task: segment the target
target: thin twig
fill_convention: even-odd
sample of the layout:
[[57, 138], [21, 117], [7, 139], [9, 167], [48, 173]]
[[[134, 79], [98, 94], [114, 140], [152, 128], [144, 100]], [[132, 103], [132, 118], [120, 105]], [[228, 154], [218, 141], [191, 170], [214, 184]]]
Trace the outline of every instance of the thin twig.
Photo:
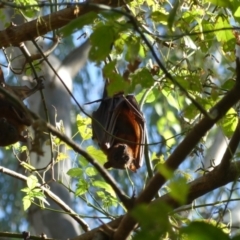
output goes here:
[[240, 141], [240, 122], [238, 119], [238, 123], [236, 128], [231, 139], [225, 152], [223, 156], [220, 165], [220, 169], [218, 170], [223, 172], [221, 173], [224, 174], [228, 169], [230, 165], [232, 159], [235, 153]]
[[[20, 46], [19, 46], [26, 59], [26, 60], [29, 64], [33, 72], [34, 76], [37, 82], [38, 81], [42, 81], [38, 76], [36, 71], [33, 65], [30, 52], [29, 52], [24, 43], [20, 43]], [[51, 134], [52, 133], [48, 133], [49, 140], [50, 144], [51, 152], [51, 158], [49, 164], [43, 168], [34, 170], [37, 171], [49, 168], [47, 167], [50, 166], [51, 166], [53, 179], [54, 179], [54, 170], [53, 165], [54, 161], [53, 150], [53, 144]], [[47, 123], [48, 122], [50, 122], [49, 115], [48, 111], [47, 106], [43, 92], [43, 91], [44, 90], [40, 89], [41, 100], [42, 100], [44, 110]], [[46, 57], [42, 51], [41, 53], [45, 57], [46, 59]]]

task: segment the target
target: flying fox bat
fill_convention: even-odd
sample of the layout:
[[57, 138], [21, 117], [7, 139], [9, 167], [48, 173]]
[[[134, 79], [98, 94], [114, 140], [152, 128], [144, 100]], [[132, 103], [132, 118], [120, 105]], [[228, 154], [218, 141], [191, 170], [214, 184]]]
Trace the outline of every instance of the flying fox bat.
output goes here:
[[[26, 137], [21, 134], [26, 128], [26, 127], [31, 125], [32, 121], [24, 105], [14, 103], [14, 101], [11, 101], [7, 96], [0, 92], [0, 146], [6, 146], [17, 142], [18, 141], [26, 142]], [[32, 90], [26, 86], [11, 86], [5, 83], [4, 76], [0, 67], [0, 86], [20, 101], [24, 100], [26, 98], [34, 93], [43, 87], [42, 83], [38, 82], [36, 86]]]
[[[130, 95], [125, 96], [121, 93], [116, 94], [112, 97], [106, 97], [106, 88], [103, 95], [103, 99], [96, 101], [101, 101], [99, 108], [92, 114], [93, 119], [92, 122], [93, 138], [97, 141], [99, 146], [107, 156], [107, 161], [104, 165], [105, 169], [111, 167], [119, 169], [123, 169], [127, 168], [134, 172], [141, 167], [143, 155], [145, 139], [145, 121], [142, 113], [134, 96]], [[94, 121], [95, 118], [98, 122]]]

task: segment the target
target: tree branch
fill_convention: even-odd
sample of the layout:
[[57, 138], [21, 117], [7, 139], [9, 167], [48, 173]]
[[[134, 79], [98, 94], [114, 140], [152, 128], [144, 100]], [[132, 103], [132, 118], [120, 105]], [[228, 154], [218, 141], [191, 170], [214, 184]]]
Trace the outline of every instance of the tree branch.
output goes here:
[[[112, 7], [118, 7], [124, 5], [124, 1], [119, 1], [115, 0], [111, 1], [105, 0], [93, 0], [90, 4], [84, 3], [73, 4], [65, 3], [61, 3], [60, 6], [66, 6], [66, 8], [54, 13], [47, 15], [17, 26], [12, 23], [9, 27], [4, 30], [0, 31], [0, 48], [14, 46], [18, 46], [20, 42], [30, 41], [40, 36], [42, 36], [49, 32], [62, 27], [69, 23], [73, 20], [78, 18], [83, 15], [91, 11], [99, 12], [99, 8], [91, 4], [105, 4]], [[25, 7], [3, 1], [0, 1], [1, 5], [5, 6], [11, 6], [12, 8], [16, 7], [21, 9], [22, 8], [27, 8]], [[35, 6], [50, 6], [48, 3], [44, 3]]]
[[219, 168], [219, 172], [222, 172], [220, 173], [225, 174], [227, 171], [230, 165], [231, 161], [238, 146], [240, 141], [240, 122], [238, 119], [238, 123], [233, 135], [225, 152], [222, 158]]

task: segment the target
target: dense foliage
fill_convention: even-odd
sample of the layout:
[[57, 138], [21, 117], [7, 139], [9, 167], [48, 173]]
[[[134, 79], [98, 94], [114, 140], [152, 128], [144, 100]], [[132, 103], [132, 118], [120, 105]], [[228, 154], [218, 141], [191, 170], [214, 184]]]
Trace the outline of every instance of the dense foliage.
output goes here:
[[[16, 30], [15, 34], [19, 36], [6, 43], [0, 39], [0, 44], [3, 53], [18, 41], [33, 41], [32, 36], [45, 35], [45, 46], [50, 47], [57, 36], [62, 38], [62, 44], [58, 43], [54, 53], [62, 62], [76, 46], [87, 38], [91, 46], [88, 65], [76, 76], [74, 80], [72, 120], [72, 136], [79, 149], [68, 138], [51, 133], [52, 144], [48, 139], [44, 144], [51, 144], [54, 155], [54, 165], [70, 157], [73, 167], [66, 172], [71, 178], [71, 184], [62, 183], [62, 179], [55, 178], [74, 194], [77, 203], [75, 207], [80, 219], [94, 227], [100, 227], [99, 219], [107, 223], [117, 219], [117, 224], [108, 228], [103, 226], [101, 230], [116, 239], [125, 239], [131, 233], [134, 239], [237, 239], [239, 220], [230, 214], [232, 210], [238, 211], [239, 194], [238, 187], [239, 151], [237, 147], [240, 140], [239, 132], [238, 113], [240, 70], [236, 60], [239, 41], [238, 23], [240, 19], [240, 0], [180, 1], [151, 0], [115, 1], [96, 1], [92, 3], [44, 2], [32, 0], [21, 0], [10, 2], [1, 0], [0, 17], [6, 28], [2, 31], [8, 34], [10, 23], [5, 17], [5, 11], [9, 8], [15, 11], [12, 16], [21, 15], [26, 19], [20, 27], [30, 23], [30, 18], [37, 19], [39, 29], [26, 35]], [[102, 79], [110, 79], [108, 90], [110, 95], [120, 91], [134, 94], [145, 116], [148, 137], [144, 155], [144, 164], [136, 173], [112, 169], [108, 171], [118, 185], [118, 192], [113, 183], [92, 160], [94, 158], [101, 168], [106, 161], [106, 156], [92, 140], [91, 111], [96, 108], [98, 103], [83, 105], [87, 102], [99, 99], [104, 84]], [[27, 148], [18, 143], [1, 151], [0, 169], [4, 173], [0, 175], [2, 202], [0, 209], [0, 231], [20, 231], [28, 225], [18, 213], [28, 210], [31, 205], [35, 204], [40, 208], [50, 208], [46, 195], [51, 198], [45, 187], [45, 172], [32, 171], [30, 164], [20, 164], [25, 170], [23, 174], [27, 177], [22, 188], [13, 173], [6, 177], [2, 167], [16, 170], [17, 154], [30, 152]], [[222, 132], [226, 142], [230, 141], [223, 157], [217, 162], [207, 153], [217, 138], [218, 132]], [[42, 56], [25, 65], [24, 74], [27, 76], [37, 74], [46, 58]], [[13, 76], [18, 76], [10, 67], [12, 58], [1, 54], [1, 65], [5, 75], [10, 71]], [[61, 118], [55, 124], [59, 133], [65, 133]], [[128, 207], [126, 195], [135, 200], [133, 209]], [[9, 185], [13, 178], [17, 188], [14, 193]], [[53, 14], [48, 23], [44, 24], [43, 16]], [[35, 152], [41, 153], [40, 146], [35, 147]], [[67, 147], [65, 152], [59, 151], [62, 146]], [[23, 199], [20, 206], [15, 199]], [[66, 15], [70, 10], [79, 12]], [[31, 27], [26, 27], [24, 31], [31, 31]], [[139, 228], [134, 228], [136, 223], [139, 223]], [[45, 126], [44, 131], [52, 130]], [[124, 215], [122, 222], [119, 215]]]

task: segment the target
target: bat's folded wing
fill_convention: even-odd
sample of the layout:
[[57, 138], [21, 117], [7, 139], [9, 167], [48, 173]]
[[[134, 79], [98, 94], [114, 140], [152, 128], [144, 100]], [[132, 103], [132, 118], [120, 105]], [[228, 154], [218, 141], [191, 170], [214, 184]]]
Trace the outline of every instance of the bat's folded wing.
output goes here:
[[99, 107], [97, 110], [93, 112], [92, 116], [93, 120], [92, 121], [93, 139], [97, 141], [101, 149], [105, 150], [105, 151], [110, 148], [111, 142], [107, 142], [109, 141], [108, 138], [109, 134], [107, 132], [109, 129], [109, 124], [110, 126], [112, 112], [111, 111], [113, 108], [113, 99], [111, 98], [104, 98], [106, 99], [102, 99]]

